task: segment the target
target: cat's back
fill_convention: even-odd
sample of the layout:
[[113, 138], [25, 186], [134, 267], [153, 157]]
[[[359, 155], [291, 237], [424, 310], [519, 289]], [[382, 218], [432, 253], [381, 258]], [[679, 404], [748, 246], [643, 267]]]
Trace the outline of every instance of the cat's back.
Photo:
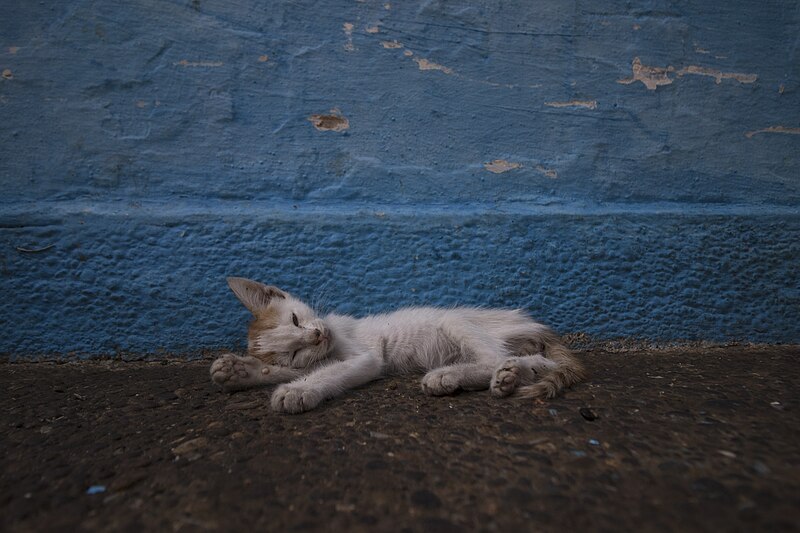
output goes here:
[[372, 315], [357, 319], [358, 328], [363, 331], [375, 330], [385, 334], [391, 332], [409, 332], [460, 324], [493, 329], [507, 325], [516, 325], [524, 323], [531, 323], [532, 319], [519, 310], [486, 308], [462, 306], [454, 307], [413, 306], [399, 309], [394, 311]]

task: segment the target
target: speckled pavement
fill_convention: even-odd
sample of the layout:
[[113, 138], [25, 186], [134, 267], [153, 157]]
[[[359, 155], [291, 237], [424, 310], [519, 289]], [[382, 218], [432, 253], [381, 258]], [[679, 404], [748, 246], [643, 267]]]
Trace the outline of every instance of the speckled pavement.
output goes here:
[[213, 388], [206, 373], [210, 361], [2, 363], [0, 375], [3, 462], [0, 483], [0, 515], [4, 531], [296, 531], [796, 531], [800, 526], [800, 370], [800, 346], [691, 348], [654, 352], [584, 353], [592, 378], [550, 402], [493, 399], [488, 393], [465, 393], [439, 399], [422, 395], [417, 375], [386, 379], [327, 402], [315, 411], [297, 416], [274, 414], [268, 409], [269, 388], [228, 395]]

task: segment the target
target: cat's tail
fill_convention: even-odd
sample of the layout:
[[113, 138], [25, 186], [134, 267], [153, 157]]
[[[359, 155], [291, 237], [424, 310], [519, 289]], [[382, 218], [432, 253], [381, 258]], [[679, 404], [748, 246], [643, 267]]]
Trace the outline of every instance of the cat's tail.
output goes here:
[[553, 398], [563, 390], [586, 379], [588, 374], [583, 365], [572, 352], [555, 333], [547, 332], [542, 335], [541, 341], [544, 347], [543, 354], [546, 358], [554, 362], [556, 366], [548, 371], [534, 384], [520, 387], [517, 391], [518, 396], [524, 398]]

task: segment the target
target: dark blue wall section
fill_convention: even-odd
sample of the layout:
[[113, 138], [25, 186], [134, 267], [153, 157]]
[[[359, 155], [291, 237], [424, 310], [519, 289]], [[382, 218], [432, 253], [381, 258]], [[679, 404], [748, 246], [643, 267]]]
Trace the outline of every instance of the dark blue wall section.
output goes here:
[[0, 352], [10, 354], [176, 350], [241, 344], [246, 316], [223, 282], [226, 275], [248, 276], [278, 284], [331, 310], [362, 313], [417, 303], [522, 306], [563, 332], [584, 332], [599, 340], [617, 337], [800, 342], [800, 165], [800, 3], [781, 1], [679, 2], [477, 1], [152, 1], [61, 1], [0, 3], [0, 287], [2, 294]]

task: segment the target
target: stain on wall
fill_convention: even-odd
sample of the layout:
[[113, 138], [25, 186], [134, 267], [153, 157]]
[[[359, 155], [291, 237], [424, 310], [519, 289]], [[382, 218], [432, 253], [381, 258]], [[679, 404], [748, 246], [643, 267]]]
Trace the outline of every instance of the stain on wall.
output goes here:
[[[800, 73], [797, 58], [800, 12], [792, 2], [681, 2], [530, 3], [519, 0], [502, 3], [408, 1], [402, 3], [304, 0], [266, 5], [254, 0], [189, 2], [66, 0], [57, 3], [7, 2], [0, 5], [0, 285], [8, 303], [0, 312], [0, 353], [96, 351], [122, 346], [141, 351], [230, 344], [238, 339], [239, 308], [225, 292], [223, 276], [242, 275], [275, 280], [308, 297], [318, 293], [346, 310], [379, 310], [412, 303], [455, 303], [459, 288], [465, 303], [521, 304], [564, 331], [585, 331], [598, 338], [623, 335], [665, 339], [800, 341], [798, 278], [794, 245], [800, 209]], [[464, 232], [466, 240], [448, 239], [435, 227]], [[552, 270], [562, 260], [575, 269]], [[771, 268], [757, 267], [766, 253]]]

